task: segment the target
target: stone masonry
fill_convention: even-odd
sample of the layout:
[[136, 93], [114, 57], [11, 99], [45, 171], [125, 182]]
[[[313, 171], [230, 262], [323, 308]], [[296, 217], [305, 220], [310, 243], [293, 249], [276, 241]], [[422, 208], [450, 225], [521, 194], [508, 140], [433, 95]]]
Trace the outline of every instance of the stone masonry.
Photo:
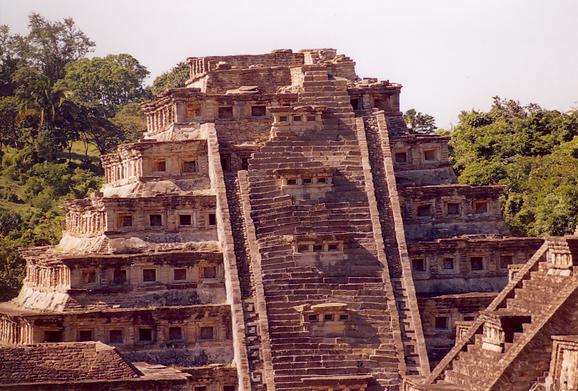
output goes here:
[[[494, 307], [511, 275], [518, 282], [546, 245], [542, 239], [511, 237], [502, 218], [499, 197], [505, 189], [499, 186], [460, 186], [448, 160], [448, 137], [411, 133], [404, 124], [399, 101], [401, 84], [356, 76], [354, 60], [331, 49], [306, 49], [298, 52], [282, 49], [267, 54], [189, 58], [190, 77], [185, 88], [170, 89], [143, 105], [148, 127], [143, 139], [102, 157], [106, 184], [89, 198], [66, 203], [66, 227], [60, 245], [22, 250], [27, 261], [25, 282], [18, 298], [0, 305], [0, 349], [37, 348], [32, 360], [58, 360], [58, 345], [74, 351], [95, 340], [99, 349], [113, 349], [129, 370], [116, 390], [134, 387], [131, 376], [154, 379], [159, 370], [168, 388], [199, 391], [266, 390], [390, 390], [438, 386], [442, 367], [457, 354], [456, 329], [460, 346], [483, 329], [478, 348], [497, 354], [504, 353], [502, 333], [516, 332], [529, 320], [521, 305], [498, 311]], [[553, 374], [543, 382], [573, 382], [575, 339], [554, 338]], [[34, 383], [25, 376], [0, 385]], [[509, 379], [523, 370], [517, 367], [496, 380]], [[458, 385], [465, 373], [446, 374]], [[47, 375], [40, 382], [59, 381]], [[567, 278], [562, 271], [552, 278]]]

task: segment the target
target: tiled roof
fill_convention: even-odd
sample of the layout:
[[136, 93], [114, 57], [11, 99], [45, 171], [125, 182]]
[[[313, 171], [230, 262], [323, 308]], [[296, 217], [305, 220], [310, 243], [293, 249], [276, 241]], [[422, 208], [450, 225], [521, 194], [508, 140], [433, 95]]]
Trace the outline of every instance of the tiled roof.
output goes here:
[[15, 384], [101, 380], [114, 380], [131, 379], [142, 375], [140, 371], [122, 357], [115, 348], [98, 342], [88, 342], [84, 343], [63, 343], [53, 344], [49, 343], [21, 346], [0, 347], [0, 385]]

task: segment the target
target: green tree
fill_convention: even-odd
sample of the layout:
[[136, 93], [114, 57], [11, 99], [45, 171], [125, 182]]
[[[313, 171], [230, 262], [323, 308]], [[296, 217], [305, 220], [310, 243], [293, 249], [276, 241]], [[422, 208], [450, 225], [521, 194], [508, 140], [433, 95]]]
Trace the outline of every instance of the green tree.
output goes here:
[[535, 104], [523, 106], [518, 102], [494, 97], [491, 109], [487, 112], [465, 111], [460, 114], [458, 123], [451, 131], [451, 157], [461, 183], [476, 185], [503, 184], [509, 189], [503, 200], [505, 219], [515, 235], [561, 235], [573, 232], [578, 222], [578, 127], [578, 111], [563, 113], [555, 110], [547, 110]]
[[20, 108], [23, 112], [34, 113], [39, 117], [38, 128], [49, 127], [54, 126], [56, 116], [57, 108], [60, 102], [59, 96], [53, 92], [53, 86], [49, 78], [38, 69], [34, 67], [25, 66], [17, 69], [13, 75], [12, 79], [15, 86], [15, 95], [18, 99], [20, 103]]
[[17, 98], [13, 96], [2, 96], [0, 99], [0, 151], [4, 145], [8, 145], [17, 146], [17, 136], [14, 131], [17, 125], [18, 112], [18, 106], [19, 102]]
[[[29, 32], [25, 35], [11, 35], [7, 26], [0, 27], [0, 65], [1, 89], [5, 92], [12, 92], [18, 100], [19, 116], [23, 120], [18, 133], [18, 141], [35, 145], [40, 159], [54, 159], [60, 150], [78, 137], [77, 129], [70, 128], [70, 115], [64, 111], [72, 106], [64, 103], [65, 99], [61, 92], [54, 88], [55, 84], [64, 74], [66, 64], [82, 57], [93, 49], [94, 44], [83, 32], [78, 29], [72, 19], [52, 22], [35, 13], [29, 16]], [[0, 122], [7, 123], [11, 117], [1, 117]], [[5, 111], [1, 114], [10, 114]]]
[[[94, 43], [79, 30], [71, 19], [52, 22], [34, 13], [30, 18], [29, 31], [23, 35], [12, 35], [8, 26], [0, 26], [0, 155], [2, 159], [0, 189], [3, 206], [18, 203], [18, 212], [0, 208], [0, 300], [10, 299], [18, 292], [24, 269], [24, 261], [17, 251], [19, 247], [51, 245], [60, 241], [63, 218], [60, 206], [65, 199], [84, 197], [101, 185], [101, 169], [88, 158], [79, 160], [71, 152], [74, 141], [81, 140], [95, 145], [100, 153], [108, 152], [120, 142], [133, 137], [144, 128], [144, 119], [138, 103], [151, 95], [142, 85], [148, 71], [128, 54], [112, 55], [100, 58], [87, 59], [83, 57], [93, 49]], [[67, 148], [68, 160], [63, 159]]]
[[37, 68], [49, 79], [52, 84], [63, 77], [66, 64], [81, 58], [93, 50], [95, 44], [81, 31], [77, 27], [73, 19], [67, 18], [61, 21], [49, 21], [37, 13], [32, 13], [29, 17], [29, 33], [25, 35], [15, 35], [11, 41], [12, 50], [28, 65]]
[[170, 70], [159, 75], [154, 81], [150, 89], [153, 95], [158, 95], [168, 89], [175, 88], [184, 87], [186, 82], [189, 77], [189, 65], [185, 62], [180, 62], [174, 67]]
[[88, 108], [102, 110], [107, 117], [111, 117], [115, 115], [119, 107], [130, 102], [144, 99], [148, 97], [143, 86], [144, 79], [149, 74], [148, 70], [129, 54], [117, 54], [104, 57], [84, 58], [67, 64], [64, 77], [56, 83], [56, 89], [61, 90], [69, 100], [77, 104]]
[[[148, 71], [134, 58], [128, 54], [108, 55], [103, 58], [82, 59], [69, 63], [66, 67], [64, 78], [58, 81], [55, 86], [55, 90], [59, 91], [72, 105], [76, 105], [73, 115], [69, 116], [68, 126], [77, 130], [83, 139], [96, 145], [101, 154], [108, 152], [126, 138], [125, 130], [115, 124], [127, 125], [129, 110], [125, 106], [130, 103], [144, 99], [148, 96], [143, 86], [144, 78], [148, 75]], [[124, 107], [123, 113], [116, 119], [117, 112]]]
[[54, 88], [49, 78], [36, 68], [27, 66], [18, 69], [13, 76], [15, 87], [15, 96], [19, 102], [19, 115], [24, 118], [31, 117], [28, 122], [30, 126], [24, 129], [20, 134], [19, 140], [34, 146], [40, 159], [47, 160], [54, 160], [60, 151], [64, 149], [74, 140], [78, 138], [79, 130], [83, 128], [74, 119], [74, 105], [65, 100], [62, 92]]
[[8, 209], [0, 208], [0, 236], [4, 237], [8, 236], [11, 232], [19, 229], [22, 222], [21, 216], [17, 213]]
[[138, 102], [130, 102], [120, 107], [118, 111], [112, 120], [113, 124], [122, 131], [124, 140], [130, 142], [138, 141], [142, 137], [143, 133], [146, 129], [146, 118]]
[[15, 243], [7, 239], [0, 236], [0, 300], [4, 301], [12, 298], [17, 295], [19, 289], [24, 275], [24, 260], [19, 255]]
[[9, 26], [3, 25], [0, 28], [0, 96], [6, 96], [13, 95], [12, 75], [18, 67], [19, 61], [13, 49], [13, 44], [14, 38], [10, 33]]
[[414, 109], [408, 109], [403, 117], [406, 124], [412, 133], [417, 133], [426, 134], [430, 134], [436, 131], [437, 127], [435, 124], [435, 118], [428, 114], [418, 112]]

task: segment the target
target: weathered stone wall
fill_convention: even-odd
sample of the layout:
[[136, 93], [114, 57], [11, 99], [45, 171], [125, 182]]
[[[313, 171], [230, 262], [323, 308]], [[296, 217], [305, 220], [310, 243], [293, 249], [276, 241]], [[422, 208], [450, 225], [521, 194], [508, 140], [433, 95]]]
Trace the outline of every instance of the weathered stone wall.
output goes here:
[[238, 210], [238, 215], [234, 217], [235, 225], [234, 235], [237, 258], [243, 262], [238, 264], [244, 301], [244, 317], [247, 328], [247, 336], [251, 342], [250, 346], [249, 363], [253, 375], [252, 380], [257, 389], [264, 385], [267, 389], [275, 389], [269, 323], [263, 281], [262, 261], [257, 241], [255, 227], [251, 218], [251, 207], [249, 195], [249, 179], [246, 171], [239, 171], [234, 188], [230, 180], [228, 186], [230, 205]]
[[398, 194], [392, 159], [388, 128], [383, 113], [378, 112], [371, 116], [364, 118], [364, 128], [369, 142], [368, 151], [379, 214], [379, 218], [382, 229], [382, 235], [388, 260], [387, 264], [394, 289], [394, 295], [400, 319], [400, 330], [404, 346], [405, 360], [408, 365], [408, 374], [427, 373], [429, 369], [415, 292], [402, 217], [401, 203]]
[[[232, 68], [249, 68], [252, 66], [259, 66], [265, 68], [277, 66], [294, 66], [303, 64], [305, 61], [305, 53], [293, 53], [291, 49], [281, 49], [265, 54], [217, 56], [197, 57], [191, 57], [187, 59], [190, 67], [190, 74], [192, 79], [196, 75], [213, 71], [218, 70], [219, 64], [225, 63]], [[312, 56], [308, 55], [309, 61], [311, 61]]]
[[188, 368], [182, 370], [189, 375], [188, 384], [190, 385], [191, 391], [198, 391], [198, 387], [206, 387], [206, 391], [235, 391], [237, 388], [237, 369], [229, 365], [220, 365], [212, 364], [204, 367]]
[[563, 238], [547, 238], [544, 244], [516, 274], [505, 289], [499, 294], [462, 335], [450, 352], [433, 371], [420, 390], [428, 389], [428, 384], [437, 383], [443, 379], [443, 383], [474, 390], [531, 389], [545, 389], [545, 378], [552, 360], [552, 336], [576, 334], [578, 325], [577, 310], [578, 280], [577, 267], [578, 239], [570, 236]]
[[568, 391], [578, 389], [578, 335], [570, 335], [568, 336], [557, 336], [553, 337], [552, 357], [548, 376], [545, 382], [546, 387], [546, 391]]
[[[67, 202], [66, 232], [58, 248], [30, 251], [27, 280], [17, 302], [1, 306], [0, 339], [9, 344], [93, 338], [119, 344], [133, 360], [203, 366], [189, 373], [198, 379], [187, 386], [214, 391], [237, 384], [240, 390], [341, 389], [378, 391], [399, 386], [400, 374], [429, 373], [426, 345], [435, 361], [452, 342], [454, 323], [472, 318], [507, 281], [508, 267], [525, 261], [540, 241], [499, 238], [509, 233], [501, 217], [500, 187], [459, 186], [448, 159], [448, 137], [410, 134], [400, 111], [400, 84], [356, 77], [354, 61], [332, 49], [308, 49], [296, 54], [286, 49], [263, 55], [190, 58], [189, 88], [172, 88], [142, 106], [148, 121], [145, 139], [103, 157], [106, 185], [89, 199]], [[219, 371], [206, 371], [208, 362], [230, 363], [237, 377], [212, 381]], [[570, 274], [563, 244], [552, 257], [559, 275]], [[28, 309], [47, 310], [42, 315]]]
[[[154, 118], [156, 112], [145, 104], [144, 109], [147, 116], [149, 125], [146, 136], [151, 140], [162, 140], [173, 141], [199, 138], [198, 130], [202, 123], [220, 121], [227, 123], [233, 121], [248, 120], [257, 124], [264, 121], [270, 124], [270, 116], [267, 107], [289, 104], [296, 101], [297, 95], [291, 92], [281, 93], [267, 93], [260, 90], [258, 86], [251, 85], [242, 87], [220, 94], [197, 94], [185, 100], [178, 98], [182, 90], [168, 91], [166, 99], [175, 99], [173, 104], [176, 108], [177, 115], [172, 122], [168, 122], [161, 127], [157, 127]], [[165, 133], [170, 133], [172, 138], [165, 137]], [[196, 91], [196, 89], [184, 89], [188, 91]], [[246, 141], [256, 141], [251, 138]], [[114, 159], [108, 157], [109, 160], [114, 161]]]
[[[389, 117], [393, 116], [395, 117], [403, 115], [400, 111], [399, 100], [401, 85], [387, 81], [380, 81], [375, 78], [364, 78], [348, 85], [348, 92], [350, 96], [350, 102], [353, 108], [356, 113], [370, 113], [376, 109], [381, 110]], [[389, 131], [392, 136], [397, 133]], [[405, 133], [407, 133], [407, 129], [404, 127]]]
[[[509, 360], [505, 361], [509, 364], [505, 367], [497, 380], [493, 385], [493, 389], [500, 389], [508, 386], [512, 384], [525, 384], [529, 383], [523, 375], [529, 372], [537, 374], [532, 380], [535, 380], [539, 376], [544, 375], [549, 366], [552, 353], [552, 337], [556, 335], [573, 335], [578, 333], [578, 289], [561, 304], [553, 307], [556, 308], [556, 313], [549, 318], [539, 329], [521, 336], [520, 339], [524, 339], [529, 342], [519, 353], [516, 359], [510, 355]], [[576, 385], [576, 377], [572, 378], [570, 373], [565, 373], [566, 380], [572, 380]], [[576, 362], [569, 364], [567, 370], [571, 369], [570, 365], [574, 365], [574, 377], [576, 374]], [[535, 361], [534, 365], [530, 364]]]
[[447, 184], [457, 183], [457, 178], [449, 162], [448, 138], [436, 136], [405, 135], [400, 137], [396, 137], [392, 139], [392, 154], [398, 185], [403, 186], [421, 186]]
[[[245, 120], [240, 120], [238, 121], [220, 121], [215, 124], [219, 136], [219, 140], [223, 145], [225, 155], [229, 149], [229, 151], [235, 151], [234, 146], [242, 147], [244, 143], [246, 146], [259, 145], [267, 140], [269, 136], [271, 128], [271, 120], [261, 120], [257, 121]], [[233, 160], [230, 165], [230, 170], [241, 169], [240, 165], [236, 166]]]
[[449, 165], [449, 158], [448, 137], [434, 136], [406, 135], [405, 136], [392, 138], [392, 156], [396, 170], [411, 170], [443, 166]]
[[[156, 143], [142, 151], [142, 175], [146, 177], [177, 177], [180, 179], [188, 179], [187, 176], [202, 176], [208, 178], [208, 161], [205, 142], [195, 142], [197, 143], [185, 142], [176, 144], [174, 143]], [[201, 190], [208, 187], [208, 181], [203, 184], [195, 184], [192, 188], [196, 190]], [[195, 164], [184, 164], [195, 162]]]
[[102, 203], [95, 199], [94, 202], [83, 202], [66, 208], [65, 230], [73, 235], [84, 236], [95, 236], [102, 235], [107, 228], [106, 211], [105, 213]]
[[412, 262], [414, 279], [417, 292], [424, 295], [475, 292], [497, 292], [504, 288], [508, 280], [508, 266], [514, 264], [524, 264], [542, 244], [544, 240], [532, 238], [495, 238], [482, 236], [478, 238], [472, 237], [440, 239], [427, 242], [414, 242], [410, 247], [410, 255]]
[[[74, 343], [55, 345], [32, 345], [25, 347], [17, 346], [0, 348], [0, 356], [2, 364], [2, 371], [0, 371], [0, 385], [5, 385], [19, 383], [48, 382], [56, 380], [65, 381], [129, 380], [141, 374], [136, 368], [125, 360], [114, 348], [100, 343], [88, 342], [86, 343]], [[49, 363], [49, 365], [42, 365], [42, 363]]]
[[104, 390], [108, 391], [143, 390], [196, 391], [193, 387], [209, 374], [222, 375], [222, 380], [217, 382], [220, 386], [219, 391], [223, 390], [223, 384], [234, 384], [230, 375], [231, 371], [218, 365], [213, 365], [200, 373], [194, 368], [190, 374], [166, 366], [141, 363], [132, 364], [113, 347], [97, 342], [84, 342], [82, 343], [38, 344], [22, 347], [0, 347], [0, 359], [3, 371], [0, 372], [0, 388], [14, 390], [44, 390], [49, 391]]
[[[184, 366], [194, 366], [209, 363], [227, 363], [233, 359], [233, 348], [231, 338], [231, 325], [229, 305], [210, 305], [206, 306], [180, 306], [151, 309], [106, 311], [100, 312], [84, 312], [55, 315], [27, 315], [15, 316], [10, 319], [18, 325], [16, 340], [26, 343], [71, 342], [87, 340], [97, 340], [115, 346], [134, 361], [147, 361]], [[8, 322], [4, 321], [0, 326], [8, 326]], [[180, 327], [180, 333], [174, 330]]]
[[[213, 72], [209, 75], [205, 76], [207, 79], [204, 86], [204, 92], [215, 94], [216, 93], [224, 94], [229, 90], [238, 88], [240, 86], [258, 86], [260, 91], [268, 93], [275, 93], [279, 86], [291, 85], [291, 78], [290, 69], [286, 67], [275, 68], [234, 69]], [[189, 87], [201, 87], [197, 80], [189, 85]]]
[[221, 254], [217, 252], [201, 252], [181, 251], [152, 254], [95, 256], [56, 258], [43, 258], [27, 255], [27, 271], [22, 290], [15, 302], [26, 308], [59, 311], [67, 311], [81, 309], [103, 309], [117, 307], [140, 307], [148, 305], [187, 305], [203, 303], [224, 303], [224, 273]]
[[[187, 241], [208, 241], [216, 239], [216, 219], [215, 210], [216, 204], [214, 195], [172, 195], [164, 197], [146, 197], [124, 198], [113, 197], [93, 199], [90, 203], [73, 201], [68, 203], [67, 208], [65, 235], [91, 237], [99, 236], [104, 233], [112, 235], [139, 236], [148, 241], [185, 241], [178, 236], [191, 238]], [[101, 216], [104, 215], [104, 222], [101, 217], [94, 220], [83, 216]], [[182, 220], [182, 215], [189, 216], [186, 220]]]
[[399, 190], [402, 200], [406, 233], [408, 240], [429, 240], [442, 237], [447, 237], [471, 234], [492, 234], [505, 235], [509, 233], [501, 214], [501, 206], [497, 196], [504, 190], [501, 186], [474, 187], [462, 185], [404, 187]]
[[[108, 391], [124, 391], [133, 390], [137, 391], [148, 390], [179, 391], [190, 391], [195, 389], [185, 380], [176, 381], [172, 379], [152, 379], [148, 380], [140, 379], [134, 380], [125, 380], [113, 381], [107, 380], [99, 381], [77, 382], [61, 382], [37, 383], [26, 385], [20, 384], [10, 385], [10, 390], [19, 391], [93, 391], [97, 390]], [[214, 391], [209, 389], [206, 391]]]
[[[300, 96], [300, 104], [331, 105], [333, 111], [323, 116], [324, 129], [305, 132], [295, 131], [291, 128], [277, 130], [269, 141], [255, 153], [249, 162], [248, 173], [250, 189], [251, 214], [261, 259], [264, 295], [268, 305], [267, 311], [275, 385], [277, 389], [304, 388], [300, 380], [318, 374], [337, 376], [365, 373], [369, 367], [376, 382], [382, 386], [396, 384], [401, 359], [392, 343], [394, 330], [390, 329], [382, 322], [383, 316], [394, 316], [386, 300], [382, 265], [378, 260], [370, 217], [357, 137], [354, 130], [353, 115], [344, 80], [329, 80], [325, 69], [307, 70], [304, 76], [304, 91]], [[331, 339], [307, 331], [302, 324], [302, 313], [296, 308], [302, 305], [320, 305], [331, 302], [344, 303], [355, 312], [358, 326], [366, 331], [362, 337], [355, 338], [343, 336]], [[320, 168], [332, 170], [331, 189], [322, 198], [296, 202], [279, 184], [276, 172], [281, 169], [286, 176], [292, 171], [304, 177], [311, 176]], [[341, 242], [345, 257], [324, 267], [322, 263], [302, 264], [299, 243], [313, 242], [311, 251], [330, 251], [329, 242]], [[326, 352], [320, 355], [309, 355], [309, 350]], [[301, 341], [299, 345], [288, 345], [286, 341]], [[301, 186], [308, 189], [309, 183], [302, 180]], [[317, 241], [324, 242], [317, 248]]]

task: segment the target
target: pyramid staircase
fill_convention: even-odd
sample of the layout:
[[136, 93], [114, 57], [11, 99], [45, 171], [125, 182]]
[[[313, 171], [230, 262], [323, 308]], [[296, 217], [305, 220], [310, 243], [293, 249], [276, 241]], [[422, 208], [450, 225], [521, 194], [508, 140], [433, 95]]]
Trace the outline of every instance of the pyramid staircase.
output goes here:
[[[372, 276], [348, 277], [327, 276], [316, 268], [298, 265], [293, 256], [293, 243], [285, 240], [284, 235], [304, 234], [313, 232], [317, 234], [358, 231], [370, 234], [369, 215], [362, 201], [347, 201], [329, 200], [323, 204], [307, 203], [295, 206], [290, 196], [283, 194], [272, 180], [264, 178], [260, 171], [251, 171], [252, 166], [260, 164], [258, 156], [254, 156], [249, 171], [252, 218], [255, 225], [262, 265], [261, 264], [270, 333], [273, 370], [276, 390], [303, 389], [301, 378], [316, 376], [372, 374], [377, 381], [384, 386], [398, 384], [399, 359], [397, 350], [392, 343], [391, 329], [379, 329], [389, 322], [387, 309], [383, 295], [383, 281], [377, 268]], [[294, 307], [303, 304], [323, 304], [330, 301], [346, 302], [362, 316], [373, 320], [377, 335], [374, 341], [366, 344], [343, 337], [330, 337], [314, 336], [302, 326], [301, 314]], [[272, 145], [268, 145], [261, 150], [273, 149], [276, 154], [283, 140], [278, 140]], [[290, 149], [295, 144], [291, 141], [286, 148]], [[283, 153], [286, 159], [292, 158]]]
[[[267, 309], [258, 313], [257, 320], [262, 321], [261, 315], [266, 314], [267, 340], [269, 347], [260, 350], [269, 356], [274, 386], [275, 390], [304, 390], [303, 378], [371, 375], [374, 386], [380, 389], [399, 386], [402, 354], [394, 336], [397, 331], [392, 326], [392, 318], [399, 315], [391, 312], [386, 299], [382, 265], [374, 261], [375, 256], [370, 254], [362, 268], [355, 273], [337, 275], [297, 261], [294, 252], [294, 240], [296, 236], [334, 235], [353, 238], [361, 250], [374, 251], [372, 220], [365, 191], [365, 178], [361, 162], [361, 155], [355, 130], [356, 122], [347, 90], [347, 81], [330, 77], [324, 67], [308, 66], [305, 72], [302, 90], [299, 94], [299, 104], [325, 106], [329, 109], [323, 113], [323, 130], [298, 135], [290, 129], [278, 129], [273, 137], [251, 156], [248, 171], [239, 172], [237, 180], [244, 180], [250, 206], [250, 220], [231, 221], [236, 241], [248, 241], [238, 230], [252, 231], [259, 254], [244, 254], [241, 246], [236, 246], [241, 282], [243, 292], [251, 292], [261, 287]], [[329, 302], [344, 303], [362, 319], [371, 333], [362, 337], [345, 334], [340, 336], [327, 336], [313, 333], [303, 325], [303, 314], [296, 309], [299, 305], [325, 304]], [[296, 202], [278, 186], [274, 173], [277, 169], [318, 169], [332, 167], [337, 170], [333, 184], [339, 191], [327, 193], [321, 200]], [[238, 184], [228, 178], [229, 203], [239, 203]], [[251, 269], [258, 257], [260, 277]], [[249, 280], [247, 286], [243, 288], [247, 275]], [[232, 213], [240, 214], [232, 205]], [[261, 334], [257, 340], [264, 341]]]

